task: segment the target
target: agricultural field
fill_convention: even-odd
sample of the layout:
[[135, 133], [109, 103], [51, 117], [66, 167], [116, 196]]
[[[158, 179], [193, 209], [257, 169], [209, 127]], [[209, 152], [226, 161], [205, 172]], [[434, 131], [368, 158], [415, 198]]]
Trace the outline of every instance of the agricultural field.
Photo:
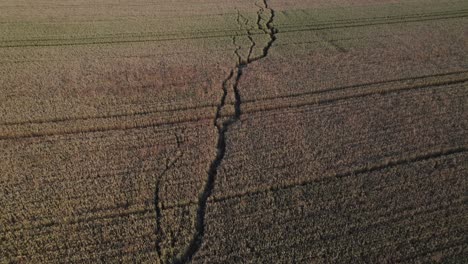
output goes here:
[[0, 263], [434, 263], [468, 263], [468, 2], [464, 0], [203, 0], [119, 0], [0, 0]]

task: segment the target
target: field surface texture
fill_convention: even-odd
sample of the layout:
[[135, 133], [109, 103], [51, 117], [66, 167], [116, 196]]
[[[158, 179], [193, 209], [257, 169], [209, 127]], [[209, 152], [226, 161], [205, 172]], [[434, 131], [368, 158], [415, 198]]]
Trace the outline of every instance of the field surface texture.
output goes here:
[[156, 0], [0, 0], [0, 263], [428, 263], [468, 263], [468, 1], [464, 0]]

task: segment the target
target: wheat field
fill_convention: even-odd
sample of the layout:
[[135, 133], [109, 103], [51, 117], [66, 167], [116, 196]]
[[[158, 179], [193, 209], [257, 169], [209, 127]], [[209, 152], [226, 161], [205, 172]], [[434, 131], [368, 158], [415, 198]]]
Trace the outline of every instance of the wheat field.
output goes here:
[[468, 259], [468, 182], [468, 3], [464, 0], [203, 0], [119, 0], [0, 0], [0, 263], [436, 263], [466, 263]]

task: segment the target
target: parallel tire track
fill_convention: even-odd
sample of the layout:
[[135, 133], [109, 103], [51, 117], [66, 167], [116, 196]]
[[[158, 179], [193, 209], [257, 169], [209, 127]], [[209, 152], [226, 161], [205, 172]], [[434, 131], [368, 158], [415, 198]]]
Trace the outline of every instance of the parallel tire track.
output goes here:
[[[466, 84], [468, 80], [463, 71], [454, 73], [433, 75], [433, 77], [442, 76], [450, 76], [445, 80], [440, 80], [424, 82], [424, 77], [419, 77], [397, 80], [386, 81], [332, 88], [324, 90], [297, 94], [285, 95], [281, 95], [273, 97], [253, 99], [248, 99], [243, 101], [244, 107], [239, 106], [235, 111], [245, 113], [252, 113], [265, 112], [283, 109], [302, 107], [310, 105], [328, 104], [339, 101], [370, 96], [378, 94], [383, 95], [401, 92], [430, 88], [445, 87], [449, 85]], [[12, 126], [3, 126], [4, 132], [2, 132], [2, 126], [0, 126], [0, 140], [11, 140], [53, 136], [59, 136], [84, 133], [93, 133], [111, 131], [120, 131], [134, 129], [142, 129], [152, 127], [204, 121], [212, 119], [214, 115], [207, 113], [195, 118], [191, 117], [178, 118], [180, 120], [156, 120], [126, 123], [122, 122], [114, 122], [109, 125], [103, 124], [99, 127], [93, 124], [94, 127], [86, 128], [86, 125], [82, 125], [80, 129], [68, 128], [65, 123], [60, 132], [57, 128], [50, 130], [41, 130], [31, 131], [27, 128], [21, 128], [22, 132], [18, 133], [5, 129]], [[410, 81], [421, 81], [421, 83], [409, 84], [397, 86], [393, 86], [388, 88], [368, 89], [376, 85], [396, 83]], [[299, 98], [304, 100], [301, 102], [291, 102], [287, 103], [283, 102], [273, 107], [269, 101], [280, 99], [290, 99], [293, 98]], [[353, 94], [334, 95], [333, 92], [344, 92], [348, 89], [367, 89], [369, 91], [357, 91]], [[47, 124], [64, 123], [74, 121], [74, 119], [67, 120], [53, 121], [40, 124]], [[241, 66], [237, 74], [242, 75], [242, 69], [246, 66]], [[219, 117], [223, 118], [227, 116], [222, 113], [218, 113]], [[126, 117], [141, 116], [138, 114], [130, 114]], [[461, 74], [461, 76], [450, 78], [451, 74], [456, 75]], [[157, 113], [145, 113], [143, 116], [153, 115]], [[314, 95], [318, 96], [318, 98], [313, 97], [309, 98], [304, 97]], [[81, 120], [92, 122], [93, 118]], [[99, 119], [106, 120], [106, 117], [99, 117]], [[237, 100], [240, 97], [237, 91]], [[265, 103], [263, 106], [258, 103]], [[31, 124], [24, 124], [25, 127]], [[320, 96], [326, 96], [321, 99]], [[226, 103], [226, 107], [230, 105]], [[238, 89], [236, 84], [235, 89]], [[80, 119], [75, 120], [80, 122]], [[330, 96], [330, 98], [325, 97]]]
[[[92, 38], [88, 37], [82, 38], [71, 38], [75, 42], [55, 43], [47, 43], [47, 41], [54, 41], [60, 39], [40, 40], [16, 40], [0, 41], [0, 48], [36, 47], [72, 46], [93, 45], [109, 45], [114, 44], [137, 43], [154, 42], [173, 41], [220, 38], [230, 38], [241, 35], [247, 36], [252, 35], [263, 35], [263, 32], [256, 32], [240, 34], [237, 30], [232, 30], [232, 33], [227, 33], [226, 30], [219, 30], [220, 34], [208, 34], [204, 36], [199, 35], [212, 32], [201, 32], [196, 36], [188, 36], [161, 38], [150, 38], [154, 36], [141, 36], [140, 39], [127, 39], [105, 40], [105, 38]], [[275, 34], [305, 31], [312, 31], [334, 29], [360, 27], [379, 25], [409, 23], [454, 19], [459, 18], [464, 18], [468, 17], [466, 12], [462, 11], [460, 12], [453, 12], [446, 15], [434, 14], [417, 14], [413, 16], [370, 18], [365, 18], [361, 21], [376, 21], [374, 22], [349, 21], [352, 23], [335, 23], [323, 24], [301, 25], [285, 25], [285, 29], [279, 29]], [[21, 42], [9, 45], [8, 42]], [[22, 42], [29, 42], [31, 43], [19, 44]], [[94, 41], [85, 41], [87, 40], [96, 40]]]
[[[162, 213], [162, 203], [160, 200], [160, 187], [162, 178], [177, 162], [182, 156], [182, 152], [178, 151], [173, 159], [167, 159], [165, 168], [156, 181], [156, 186], [154, 196], [154, 202], [156, 222], [156, 240], [155, 245], [159, 260], [159, 263], [163, 263], [162, 260], [163, 256], [161, 244], [163, 240], [164, 231], [163, 230], [161, 221], [163, 216]], [[181, 141], [176, 133], [177, 150], [181, 147]]]
[[[32, 124], [39, 124], [56, 123], [72, 121], [104, 119], [113, 118], [125, 117], [142, 116], [159, 113], [174, 112], [189, 110], [195, 110], [212, 108], [217, 107], [217, 104], [204, 104], [191, 106], [159, 110], [152, 110], [129, 113], [118, 113], [107, 115], [72, 117], [68, 118], [64, 117], [51, 119], [42, 119], [27, 121], [4, 122], [0, 124], [0, 126], [29, 125]], [[452, 75], [459, 75], [467, 74], [468, 71], [456, 71], [454, 72], [442, 73], [427, 75], [395, 79], [372, 82], [363, 83], [339, 87], [332, 87], [327, 89], [316, 91], [284, 95], [279, 95], [272, 97], [264, 97], [256, 99], [244, 99], [242, 103], [256, 102], [263, 101], [286, 98], [299, 97], [306, 95], [316, 94], [320, 93], [338, 91], [366, 86], [403, 82], [416, 81], [429, 78], [438, 77], [448, 77]], [[253, 59], [249, 62], [252, 62], [256, 59]], [[430, 87], [430, 84], [426, 85]]]
[[[346, 172], [318, 179], [313, 179], [300, 182], [296, 182], [284, 185], [272, 186], [271, 188], [226, 195], [218, 197], [213, 197], [208, 200], [209, 203], [222, 203], [229, 200], [238, 199], [248, 196], [254, 196], [259, 194], [273, 192], [281, 190], [286, 190], [302, 186], [306, 186], [320, 182], [330, 182], [338, 180], [342, 178], [358, 176], [358, 175], [377, 171], [381, 171], [386, 169], [408, 164], [432, 160], [440, 158], [446, 158], [455, 155], [460, 155], [468, 152], [468, 146], [464, 146], [459, 148], [443, 149], [439, 151], [424, 153], [405, 158], [395, 159], [384, 164], [375, 164], [365, 168], [360, 168]], [[125, 217], [131, 215], [140, 215], [153, 212], [153, 210], [146, 208], [139, 209], [128, 209], [122, 212], [116, 213], [106, 213], [102, 215], [88, 216], [81, 217], [74, 219], [70, 219], [66, 222], [54, 221], [49, 221], [35, 224], [27, 227], [23, 226], [15, 228], [2, 229], [1, 232], [17, 232], [32, 229], [42, 229], [49, 227], [63, 225], [70, 225], [96, 221], [103, 219], [107, 219], [121, 217]], [[179, 208], [198, 205], [197, 201], [190, 201], [184, 203], [163, 205], [160, 209], [161, 211], [168, 210], [175, 208]], [[109, 208], [109, 211], [113, 211], [114, 208]]]

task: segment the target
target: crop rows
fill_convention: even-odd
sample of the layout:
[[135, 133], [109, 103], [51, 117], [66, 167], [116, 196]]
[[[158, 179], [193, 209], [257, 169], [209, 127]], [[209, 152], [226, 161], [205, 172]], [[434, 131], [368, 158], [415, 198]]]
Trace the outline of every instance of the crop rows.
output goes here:
[[[196, 261], [234, 262], [244, 259], [249, 259], [253, 262], [286, 262], [291, 259], [307, 262], [332, 260], [341, 262], [352, 261], [357, 258], [371, 262], [412, 260], [413, 256], [420, 261], [431, 260], [431, 252], [439, 252], [442, 256], [447, 255], [455, 257], [465, 254], [463, 234], [467, 228], [456, 223], [466, 221], [463, 191], [464, 180], [458, 176], [464, 172], [463, 163], [467, 157], [465, 152], [387, 168], [370, 173], [362, 173], [346, 178], [336, 178], [332, 181], [316, 182], [291, 188], [244, 196], [219, 203], [210, 204], [207, 241], [205, 251], [203, 247]], [[233, 241], [242, 241], [238, 243], [220, 243], [214, 241]], [[437, 172], [433, 171], [432, 166], [438, 166]], [[453, 226], [448, 230], [441, 226]], [[430, 191], [437, 186], [437, 192]]]
[[375, 0], [303, 1], [262, 0], [220, 1], [90, 1], [0, 1], [0, 201], [0, 263], [245, 263], [462, 262], [466, 257], [466, 182], [468, 153], [467, 114], [468, 84], [468, 62], [466, 26], [468, 7], [466, 1], [450, 0], [379, 1]]

